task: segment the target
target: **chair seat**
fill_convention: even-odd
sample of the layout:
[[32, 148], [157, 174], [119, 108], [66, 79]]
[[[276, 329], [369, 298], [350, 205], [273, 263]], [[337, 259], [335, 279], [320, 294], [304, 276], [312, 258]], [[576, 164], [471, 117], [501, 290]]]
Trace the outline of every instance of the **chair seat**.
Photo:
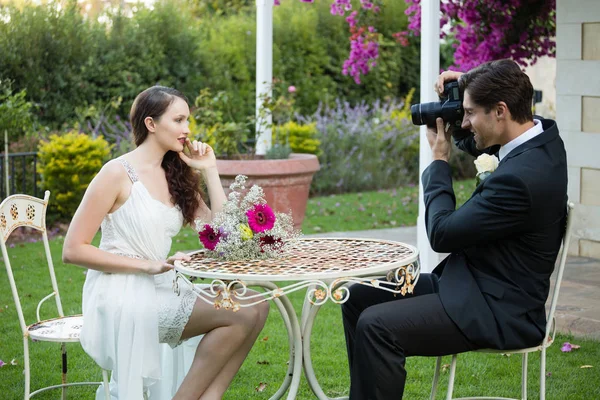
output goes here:
[[76, 315], [74, 316], [68, 316], [51, 319], [35, 323], [26, 328], [31, 339], [40, 341], [61, 342], [79, 342], [80, 334], [83, 324], [83, 319], [82, 315]]
[[474, 350], [474, 352], [487, 353], [510, 354], [528, 353], [533, 352], [540, 351], [544, 348], [549, 347], [553, 342], [553, 338], [550, 336], [548, 336], [543, 343], [533, 347], [518, 349], [505, 350], [491, 349], [482, 349]]

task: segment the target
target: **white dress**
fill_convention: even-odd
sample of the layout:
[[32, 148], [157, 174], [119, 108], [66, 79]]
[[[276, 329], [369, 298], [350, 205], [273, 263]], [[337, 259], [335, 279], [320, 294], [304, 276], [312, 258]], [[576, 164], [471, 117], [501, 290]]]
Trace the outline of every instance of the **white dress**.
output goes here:
[[[175, 272], [171, 271], [158, 275], [113, 273], [88, 270], [83, 290], [82, 306], [84, 322], [81, 334], [81, 343], [85, 351], [104, 369], [112, 371], [111, 382], [111, 393], [113, 399], [128, 400], [142, 400], [145, 396], [155, 400], [171, 399], [189, 367], [198, 341], [193, 341], [186, 346], [179, 346], [182, 332], [191, 314], [196, 297], [188, 287], [182, 287], [179, 296], [174, 293], [172, 288]], [[169, 207], [152, 197], [127, 161], [119, 157], [132, 182], [130, 196], [120, 208], [105, 217], [101, 224], [102, 236], [99, 248], [105, 251], [137, 259], [164, 260], [168, 257], [172, 240], [182, 227], [183, 217], [179, 206]]]

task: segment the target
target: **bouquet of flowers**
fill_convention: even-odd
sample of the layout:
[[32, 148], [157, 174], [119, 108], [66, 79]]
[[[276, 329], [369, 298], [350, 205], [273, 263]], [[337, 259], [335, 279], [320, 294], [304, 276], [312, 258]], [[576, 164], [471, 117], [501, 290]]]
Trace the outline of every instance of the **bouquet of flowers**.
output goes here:
[[292, 214], [276, 213], [266, 204], [262, 188], [256, 185], [252, 186], [245, 196], [241, 193], [245, 190], [246, 176], [238, 175], [235, 180], [230, 186], [231, 192], [223, 206], [223, 210], [217, 214], [211, 223], [197, 223], [200, 242], [208, 251], [211, 257], [230, 261], [279, 257], [283, 254], [287, 242], [300, 236], [300, 232], [293, 229]]

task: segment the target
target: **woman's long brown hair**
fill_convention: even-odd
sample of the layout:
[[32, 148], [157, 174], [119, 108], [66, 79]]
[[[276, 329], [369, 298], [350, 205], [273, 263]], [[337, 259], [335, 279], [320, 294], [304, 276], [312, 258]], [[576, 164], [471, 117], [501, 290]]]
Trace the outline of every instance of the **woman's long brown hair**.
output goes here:
[[[174, 203], [178, 205], [182, 211], [185, 223], [193, 224], [202, 194], [200, 183], [200, 174], [195, 173], [189, 166], [182, 161], [176, 152], [168, 151], [165, 155], [161, 165], [165, 172], [170, 194]], [[158, 121], [177, 96], [188, 103], [187, 98], [180, 92], [175, 89], [161, 86], [153, 86], [140, 93], [133, 102], [130, 114], [130, 119], [133, 129], [134, 141], [137, 147], [145, 141], [149, 133], [144, 121], [148, 116]]]

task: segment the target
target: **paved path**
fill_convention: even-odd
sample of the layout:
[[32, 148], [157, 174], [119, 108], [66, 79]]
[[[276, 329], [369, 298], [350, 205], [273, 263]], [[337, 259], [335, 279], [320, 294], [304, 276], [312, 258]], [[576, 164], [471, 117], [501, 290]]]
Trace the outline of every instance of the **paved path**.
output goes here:
[[[578, 336], [584, 336], [600, 340], [600, 259], [595, 259], [579, 257], [568, 257], [563, 278], [556, 314], [558, 330]], [[400, 228], [345, 232], [336, 232], [308, 235], [315, 237], [351, 237], [372, 238], [397, 241], [416, 245], [416, 227], [404, 227]]]

